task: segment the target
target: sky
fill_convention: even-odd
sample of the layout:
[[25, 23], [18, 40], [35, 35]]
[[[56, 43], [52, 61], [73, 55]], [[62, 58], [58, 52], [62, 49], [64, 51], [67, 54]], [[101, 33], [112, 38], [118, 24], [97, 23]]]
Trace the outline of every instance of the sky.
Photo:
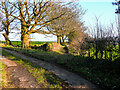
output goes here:
[[[101, 24], [107, 25], [112, 22], [115, 22], [115, 16], [117, 19], [117, 15], [115, 13], [115, 9], [117, 9], [117, 6], [112, 5], [112, 2], [115, 2], [115, 0], [78, 0], [80, 5], [81, 5], [84, 10], [87, 10], [85, 15], [84, 15], [82, 20], [85, 21], [85, 26], [89, 26], [95, 23], [95, 16], [98, 17], [100, 17], [99, 21], [103, 23]], [[48, 37], [44, 35], [37, 34], [33, 34], [32, 33], [31, 38], [34, 38], [29, 40], [32, 41], [57, 41], [57, 37], [52, 35], [48, 35], [50, 36]], [[11, 41], [17, 40], [18, 42], [20, 39], [20, 35], [16, 35], [10, 34], [9, 36]], [[0, 39], [0, 40], [4, 40], [4, 38], [0, 33], [0, 37], [3, 37], [1, 38]]]
[[115, 2], [112, 0], [79, 0], [77, 1], [84, 2]]
[[[95, 21], [95, 16], [99, 17], [99, 19], [102, 23], [107, 25], [108, 24], [111, 22], [114, 22], [115, 21], [115, 17], [117, 17], [116, 13], [115, 15], [115, 8], [116, 10], [117, 6], [112, 5], [112, 1], [114, 2], [114, 0], [110, 0], [109, 1], [108, 3], [108, 0], [104, 0], [104, 3], [103, 1], [102, 3], [103, 0], [102, 0], [99, 2], [98, 3], [99, 0], [86, 0], [86, 2], [80, 2], [81, 5], [83, 9], [87, 10], [86, 14], [84, 15], [83, 20], [85, 21], [85, 25], [89, 25], [90, 23], [94, 23]], [[97, 2], [92, 2], [95, 1]], [[90, 2], [87, 2], [88, 1]]]

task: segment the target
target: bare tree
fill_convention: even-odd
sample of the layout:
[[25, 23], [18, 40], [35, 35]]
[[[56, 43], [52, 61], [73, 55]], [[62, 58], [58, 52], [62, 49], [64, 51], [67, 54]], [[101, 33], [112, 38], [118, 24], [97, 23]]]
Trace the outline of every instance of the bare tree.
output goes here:
[[[10, 4], [6, 1], [8, 0], [3, 1], [5, 2], [1, 2], [0, 6], [0, 10], [2, 14], [1, 13], [2, 17], [2, 26], [1, 31], [5, 31], [5, 33], [3, 33], [3, 35], [5, 39], [7, 44], [10, 45], [11, 45], [11, 42], [8, 36], [9, 36], [10, 30], [11, 27], [10, 27], [13, 22], [14, 22], [15, 18], [11, 17], [11, 14], [13, 14], [15, 10], [16, 9], [12, 6], [10, 6]], [[12, 26], [12, 28], [13, 28], [13, 27]]]
[[[48, 2], [48, 0], [44, 1], [45, 0], [40, 1], [34, 0], [34, 2], [32, 1], [25, 1], [9, 2], [10, 6], [11, 5], [19, 11], [15, 14], [16, 13], [12, 14], [7, 14], [9, 15], [19, 20], [20, 20], [21, 24], [21, 35], [22, 47], [24, 48], [28, 48], [29, 46], [29, 35], [32, 33], [40, 33], [44, 31], [43, 27], [44, 27], [54, 20], [60, 17], [66, 13], [64, 12], [63, 12], [60, 14], [50, 19], [48, 18], [51, 13], [55, 10], [56, 10], [56, 8], [58, 5], [62, 7], [66, 6], [66, 4], [62, 5], [64, 4], [61, 4], [61, 2], [54, 2], [53, 0], [49, 0]], [[4, 11], [3, 13], [5, 13]]]
[[[51, 24], [49, 24], [47, 28], [51, 34], [56, 35], [57, 37], [57, 41], [59, 45], [61, 42], [61, 38], [62, 40], [62, 44], [64, 44], [65, 40], [65, 39], [69, 37], [70, 39], [70, 35], [77, 31], [78, 29], [78, 32], [83, 25], [82, 21], [80, 21], [80, 19], [85, 13], [85, 10], [82, 9], [81, 6], [77, 5], [79, 4], [74, 4], [70, 6], [72, 7], [70, 8], [68, 7], [62, 8], [53, 12], [50, 17], [51, 18], [52, 18], [60, 13], [64, 12], [62, 11], [66, 12], [63, 16], [58, 19], [54, 20]], [[78, 18], [79, 20], [77, 20]]]
[[118, 51], [116, 47], [117, 41], [118, 37], [117, 39], [117, 35], [116, 30], [118, 30], [114, 28], [117, 26], [114, 26], [114, 23], [109, 24], [111, 25], [106, 26], [102, 25], [99, 21], [99, 18], [96, 18], [96, 22], [94, 27], [93, 25], [92, 29], [91, 27], [87, 30], [89, 30], [89, 35], [93, 38], [92, 42], [92, 46], [91, 50], [92, 48], [91, 52], [94, 52], [93, 55], [90, 55], [94, 57], [95, 54], [95, 58], [98, 59], [98, 58], [101, 59], [108, 59], [112, 60], [116, 58], [118, 56], [114, 54], [118, 52]]

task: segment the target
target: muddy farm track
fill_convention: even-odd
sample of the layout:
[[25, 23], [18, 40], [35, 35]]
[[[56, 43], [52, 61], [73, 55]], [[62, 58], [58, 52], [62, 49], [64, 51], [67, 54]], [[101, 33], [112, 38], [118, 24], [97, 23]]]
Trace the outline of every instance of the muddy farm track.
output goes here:
[[[35, 64], [39, 65], [44, 68], [53, 73], [63, 80], [67, 82], [71, 87], [76, 88], [84, 88], [86, 90], [101, 90], [101, 89], [92, 83], [90, 82], [78, 75], [68, 71], [57, 66], [41, 60], [37, 59], [32, 57], [26, 56], [15, 51], [11, 51], [11, 50], [4, 49], [4, 50], [13, 54], [16, 56], [21, 58], [24, 59], [28, 60]], [[16, 84], [15, 83], [15, 87], [26, 88], [36, 88], [36, 87], [40, 88], [41, 86], [37, 84], [33, 76], [31, 76], [29, 72], [25, 70], [20, 66], [15, 64], [15, 66], [10, 66], [6, 68], [8, 68], [7, 71], [8, 69], [8, 74], [10, 74]], [[16, 74], [19, 77], [15, 77]], [[11, 60], [10, 62], [12, 62]], [[4, 62], [3, 64], [5, 64]], [[17, 68], [14, 68], [15, 67]], [[28, 79], [29, 78], [31, 79]]]

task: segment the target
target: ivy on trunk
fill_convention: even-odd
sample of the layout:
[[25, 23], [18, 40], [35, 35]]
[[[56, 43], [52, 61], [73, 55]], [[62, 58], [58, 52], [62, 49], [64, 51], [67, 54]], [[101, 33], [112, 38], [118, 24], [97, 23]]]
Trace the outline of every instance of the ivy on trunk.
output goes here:
[[27, 34], [23, 35], [21, 37], [21, 42], [22, 48], [29, 48], [29, 35]]
[[57, 36], [57, 42], [60, 46], [61, 42], [61, 36]]

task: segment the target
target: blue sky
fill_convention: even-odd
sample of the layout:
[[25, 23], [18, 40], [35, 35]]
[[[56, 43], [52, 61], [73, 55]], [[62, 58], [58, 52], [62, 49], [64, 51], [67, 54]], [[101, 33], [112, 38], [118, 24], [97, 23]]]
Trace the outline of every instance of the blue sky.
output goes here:
[[[115, 10], [117, 7], [118, 6], [114, 6], [113, 7], [112, 2], [115, 2], [115, 0], [79, 0], [80, 4], [81, 5], [83, 9], [87, 10], [86, 14], [83, 16], [83, 21], [85, 21], [85, 25], [88, 26], [91, 24], [94, 24], [95, 22], [95, 16], [100, 17], [100, 22], [101, 20], [102, 24], [107, 25], [112, 22], [115, 22], [115, 17], [117, 17], [116, 13], [115, 15]], [[30, 36], [35, 39], [33, 39], [31, 40], [38, 41], [55, 41], [57, 40], [56, 36], [49, 35], [51, 36], [47, 38], [46, 36], [38, 34], [33, 34], [35, 35]], [[11, 33], [10, 36], [9, 36], [11, 40], [20, 40], [20, 36], [16, 37], [18, 39], [15, 39], [15, 38]], [[2, 41], [4, 38], [4, 36], [3, 38], [1, 34], [0, 37], [2, 37]]]
[[[88, 11], [86, 13], [83, 18], [83, 20], [84, 20], [86, 25], [87, 25], [91, 24], [95, 22], [95, 16], [100, 17], [100, 19], [99, 19], [102, 23], [107, 25], [111, 22], [114, 22], [115, 21], [115, 17], [117, 16], [115, 13], [115, 8], [116, 10], [117, 6], [113, 6], [112, 3], [113, 2], [108, 2], [108, 0], [105, 1], [107, 2], [80, 2], [81, 6]], [[112, 0], [111, 0], [111, 1], [115, 2]]]

